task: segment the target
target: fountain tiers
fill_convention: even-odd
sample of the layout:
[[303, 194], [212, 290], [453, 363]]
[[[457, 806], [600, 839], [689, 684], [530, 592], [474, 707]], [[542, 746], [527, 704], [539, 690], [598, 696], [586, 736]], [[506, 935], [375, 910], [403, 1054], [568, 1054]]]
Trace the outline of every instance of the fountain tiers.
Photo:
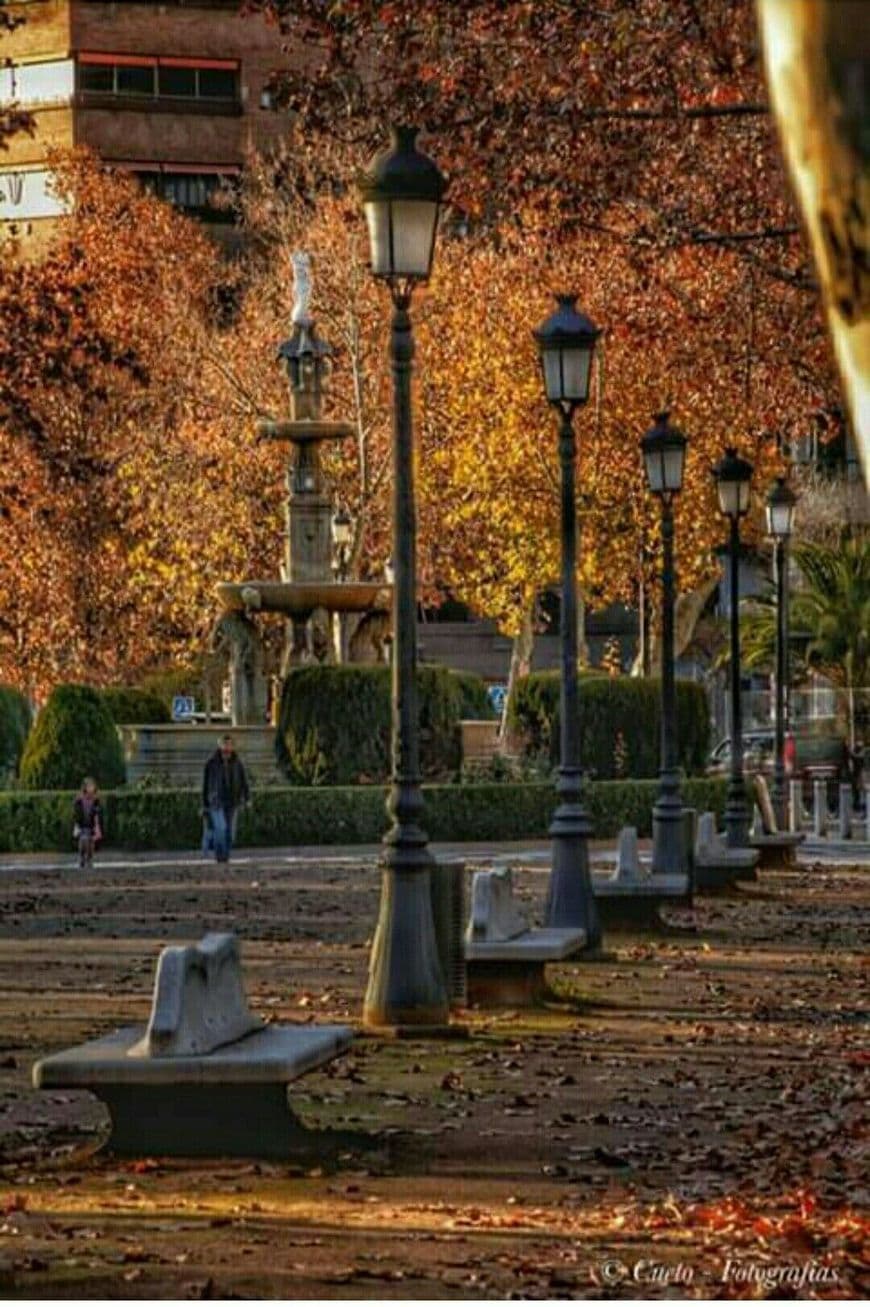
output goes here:
[[[330, 612], [356, 612], [389, 611], [391, 602], [391, 587], [379, 582], [285, 582], [249, 580], [240, 582], [217, 584], [216, 591], [225, 611], [245, 611], [250, 608], [259, 611], [282, 613], [297, 616], [310, 615], [316, 608], [323, 608]], [[251, 604], [245, 601], [244, 592], [256, 591], [260, 603]]]

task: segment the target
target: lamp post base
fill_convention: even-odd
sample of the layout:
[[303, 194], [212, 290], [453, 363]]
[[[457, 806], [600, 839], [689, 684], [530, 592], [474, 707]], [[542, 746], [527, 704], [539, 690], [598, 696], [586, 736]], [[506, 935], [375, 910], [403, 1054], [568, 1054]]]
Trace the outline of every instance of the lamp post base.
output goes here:
[[425, 847], [414, 849], [392, 845], [385, 851], [379, 917], [371, 953], [369, 980], [363, 1008], [363, 1023], [368, 1027], [445, 1027], [449, 1020], [449, 1003], [438, 955], [432, 912], [430, 877], [436, 863]]
[[730, 784], [725, 808], [724, 819], [726, 842], [729, 847], [748, 847], [749, 841], [750, 813], [744, 790], [744, 784], [742, 778], [737, 782]]
[[653, 840], [651, 869], [653, 874], [670, 875], [686, 874], [687, 868], [687, 855], [682, 804], [677, 790], [678, 782], [676, 778], [662, 776], [662, 788], [667, 791], [659, 796], [653, 810]]
[[545, 915], [546, 926], [554, 928], [577, 928], [586, 931], [586, 949], [597, 949], [601, 943], [601, 929], [590, 876], [588, 850], [588, 839], [591, 829], [586, 813], [577, 805], [561, 805], [556, 812], [549, 832], [552, 838], [552, 861]]

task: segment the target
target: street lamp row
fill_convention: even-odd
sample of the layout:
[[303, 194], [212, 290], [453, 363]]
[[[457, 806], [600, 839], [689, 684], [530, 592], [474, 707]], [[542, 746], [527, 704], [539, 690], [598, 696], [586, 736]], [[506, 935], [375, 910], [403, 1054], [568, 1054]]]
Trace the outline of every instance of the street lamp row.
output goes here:
[[[364, 1021], [373, 1026], [441, 1026], [448, 1020], [448, 1000], [437, 952], [430, 893], [430, 875], [435, 866], [423, 828], [416, 674], [416, 540], [411, 383], [414, 349], [410, 311], [413, 289], [430, 277], [439, 213], [447, 183], [432, 160], [416, 149], [416, 128], [396, 127], [390, 149], [375, 156], [359, 183], [370, 237], [372, 275], [388, 284], [393, 303], [390, 356], [393, 378], [393, 565], [392, 762], [388, 812], [392, 823], [384, 839], [382, 894], [364, 1006]], [[561, 475], [561, 656], [559, 801], [550, 830], [553, 848], [546, 924], [584, 928], [589, 948], [600, 944], [600, 931], [589, 869], [588, 844], [592, 826], [583, 802], [578, 683], [576, 469], [575, 412], [588, 401], [598, 328], [577, 309], [575, 295], [558, 295], [558, 309], [535, 330], [546, 398], [558, 414]], [[663, 411], [641, 443], [649, 490], [660, 499], [663, 548], [661, 771], [653, 822], [653, 872], [683, 872], [686, 864], [679, 782], [674, 645], [674, 499], [682, 487], [687, 441]], [[730, 449], [715, 471], [721, 510], [731, 522], [731, 656], [732, 742], [726, 825], [730, 844], [747, 842], [748, 815], [743, 783], [739, 669], [738, 582], [739, 522], [749, 509], [752, 466]], [[779, 542], [790, 528], [783, 485], [767, 504], [771, 532]], [[778, 711], [784, 677], [778, 660]]]

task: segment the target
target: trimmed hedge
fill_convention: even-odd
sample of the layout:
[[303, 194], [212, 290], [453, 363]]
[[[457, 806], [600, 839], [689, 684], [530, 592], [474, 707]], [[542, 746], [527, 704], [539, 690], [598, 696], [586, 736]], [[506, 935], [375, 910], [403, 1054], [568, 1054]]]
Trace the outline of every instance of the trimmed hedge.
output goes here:
[[[592, 674], [579, 676], [581, 754], [584, 768], [597, 780], [617, 779], [619, 772], [634, 779], [657, 777], [659, 767], [660, 745], [660, 680], [652, 678], [612, 677]], [[559, 764], [559, 676], [558, 672], [534, 673], [518, 681], [510, 716], [510, 726], [521, 735], [527, 754], [548, 756], [552, 767]], [[703, 687], [693, 681], [679, 680], [676, 684], [680, 765], [687, 774], [703, 772], [708, 754], [710, 726], [708, 697]]]
[[[312, 666], [292, 670], [283, 684], [278, 733], [278, 758], [292, 783], [300, 785], [338, 785], [382, 783], [390, 776], [391, 670], [383, 666], [350, 665]], [[441, 779], [457, 775], [461, 760], [460, 720], [465, 713], [482, 713], [485, 690], [482, 680], [468, 675], [458, 675], [442, 667], [426, 666], [418, 669], [421, 765], [424, 778]]]
[[32, 724], [32, 711], [29, 702], [24, 694], [10, 686], [0, 685], [0, 776], [16, 776], [24, 746]]
[[171, 713], [162, 698], [156, 694], [136, 687], [124, 686], [114, 686], [101, 689], [99, 692], [115, 723], [124, 725], [143, 724], [158, 724], [171, 722]]
[[90, 687], [81, 685], [59, 685], [52, 692], [29, 734], [21, 760], [20, 777], [23, 788], [37, 790], [78, 787], [85, 775], [93, 776], [102, 790], [125, 783], [125, 766], [122, 748], [115, 724], [100, 692]]
[[[281, 847], [326, 844], [362, 844], [379, 842], [387, 827], [384, 790], [379, 786], [280, 788], [254, 790], [252, 808], [240, 816], [239, 843], [250, 847]], [[557, 800], [553, 784], [432, 785], [425, 788], [424, 826], [433, 841], [497, 841], [545, 838]], [[200, 795], [197, 790], [127, 790], [103, 794], [107, 845], [128, 849], [193, 850], [201, 841]], [[0, 791], [0, 852], [69, 851], [73, 792], [34, 792]], [[652, 807], [658, 790], [656, 781], [592, 782], [586, 789], [595, 838], [613, 838], [623, 825], [636, 825], [641, 836], [650, 835]], [[688, 779], [683, 786], [683, 801], [699, 811], [712, 810], [722, 819], [728, 781], [717, 778]]]
[[451, 670], [450, 674], [454, 679], [460, 691], [460, 720], [494, 720], [497, 715], [488, 697], [486, 685], [482, 678], [472, 673], [462, 672]]

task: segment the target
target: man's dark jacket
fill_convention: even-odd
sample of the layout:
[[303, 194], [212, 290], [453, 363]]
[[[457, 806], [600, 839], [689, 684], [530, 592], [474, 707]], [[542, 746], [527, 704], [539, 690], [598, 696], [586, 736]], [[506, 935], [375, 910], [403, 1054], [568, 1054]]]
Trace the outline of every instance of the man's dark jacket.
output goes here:
[[204, 808], [236, 809], [241, 803], [248, 801], [250, 792], [245, 769], [237, 754], [233, 753], [225, 760], [219, 748], [209, 759], [205, 767], [203, 779], [202, 799]]

